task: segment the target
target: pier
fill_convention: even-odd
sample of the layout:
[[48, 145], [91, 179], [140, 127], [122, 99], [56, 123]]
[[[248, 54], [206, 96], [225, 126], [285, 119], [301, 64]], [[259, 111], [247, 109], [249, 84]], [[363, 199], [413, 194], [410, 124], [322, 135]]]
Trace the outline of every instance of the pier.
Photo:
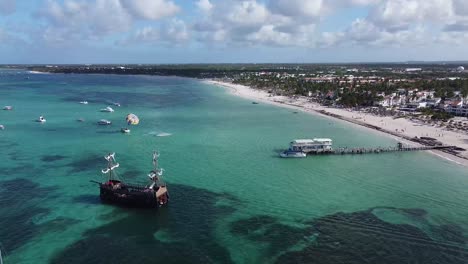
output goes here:
[[366, 147], [356, 148], [342, 147], [325, 151], [303, 151], [308, 155], [348, 155], [373, 154], [395, 152], [405, 152], [416, 151], [439, 150], [450, 150], [456, 148], [453, 146], [432, 146], [410, 147], [405, 147], [402, 143], [398, 143], [396, 147]]

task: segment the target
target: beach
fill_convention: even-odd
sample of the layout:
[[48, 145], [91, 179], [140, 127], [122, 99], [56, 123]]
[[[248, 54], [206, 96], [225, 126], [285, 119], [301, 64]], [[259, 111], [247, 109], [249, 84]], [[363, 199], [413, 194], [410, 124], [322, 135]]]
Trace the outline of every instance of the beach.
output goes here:
[[[292, 109], [315, 115], [319, 114], [337, 120], [342, 120], [394, 138], [397, 138], [406, 144], [416, 146], [421, 145], [410, 140], [415, 137], [429, 137], [434, 138], [446, 145], [459, 147], [464, 149], [468, 149], [468, 135], [463, 134], [428, 125], [416, 123], [404, 118], [395, 119], [389, 116], [377, 116], [362, 112], [352, 111], [348, 109], [327, 107], [311, 101], [305, 96], [294, 98], [283, 96], [275, 96], [263, 90], [254, 89], [248, 86], [215, 80], [206, 80], [207, 83], [222, 87], [227, 88], [231, 94], [257, 102], [262, 102]], [[451, 161], [463, 166], [468, 166], [468, 151], [462, 151], [455, 155], [437, 150], [430, 152], [440, 157]]]

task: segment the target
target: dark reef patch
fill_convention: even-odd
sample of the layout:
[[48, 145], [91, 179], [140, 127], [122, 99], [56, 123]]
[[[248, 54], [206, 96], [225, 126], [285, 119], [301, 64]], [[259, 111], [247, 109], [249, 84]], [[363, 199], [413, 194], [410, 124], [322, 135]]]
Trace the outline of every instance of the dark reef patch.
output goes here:
[[304, 229], [288, 226], [278, 222], [275, 218], [268, 216], [258, 216], [253, 218], [243, 219], [232, 223], [231, 228], [231, 232], [237, 235], [242, 235], [255, 242], [264, 242], [269, 243], [267, 254], [270, 256], [274, 255], [281, 251], [293, 246], [304, 237]]
[[[123, 218], [115, 217], [119, 219], [103, 226], [88, 230], [83, 234], [84, 238], [70, 245], [52, 259], [50, 263], [211, 263], [215, 262], [224, 263], [230, 263], [231, 261], [228, 251], [219, 245], [211, 232], [214, 228], [215, 222], [220, 217], [226, 214], [226, 208], [218, 208], [215, 204], [218, 199], [232, 199], [230, 197], [183, 185], [170, 185], [171, 201], [169, 207], [161, 208], [157, 210], [142, 210], [119, 208], [114, 209], [115, 214], [124, 214]], [[162, 241], [156, 238], [154, 234], [159, 231], [170, 235], [170, 239]]]
[[33, 164], [25, 163], [20, 163], [20, 164], [14, 167], [0, 167], [0, 175], [16, 175], [19, 177], [26, 177], [33, 171], [36, 173], [42, 173], [42, 171], [34, 167]]
[[82, 222], [80, 220], [64, 217], [59, 217], [42, 224], [41, 225], [41, 232], [47, 233], [48, 232], [58, 232], [63, 231], [70, 227], [71, 226], [80, 222]]
[[103, 164], [103, 157], [99, 155], [87, 155], [86, 157], [79, 159], [73, 159], [69, 164], [68, 162], [67, 166], [71, 167], [71, 172], [74, 173], [80, 172], [88, 170], [96, 170], [96, 168], [100, 168]]
[[[80, 196], [73, 197], [72, 201], [75, 203], [80, 203], [94, 205], [101, 204], [101, 199], [100, 201], [99, 195], [78, 195]], [[98, 190], [100, 189], [96, 188], [97, 191], [100, 191]]]
[[[377, 263], [381, 264], [400, 263], [467, 263], [468, 257], [468, 251], [465, 246], [458, 243], [465, 240], [459, 227], [443, 227], [438, 229], [445, 234], [450, 233], [450, 237], [446, 237], [442, 240], [434, 240], [421, 230], [413, 226], [402, 224], [392, 224], [382, 221], [373, 214], [372, 210], [350, 213], [339, 213], [323, 217], [310, 222], [310, 228], [304, 232], [305, 235], [317, 237], [314, 243], [299, 251], [285, 253], [278, 258], [277, 263], [316, 263], [320, 264], [337, 263], [357, 264], [368, 263]], [[423, 210], [412, 210], [407, 212], [417, 213], [417, 215], [423, 215]]]
[[59, 155], [45, 155], [41, 157], [41, 161], [46, 162], [53, 162], [65, 159], [66, 157], [67, 159], [67, 156]]
[[[468, 240], [464, 235], [463, 236], [464, 231], [461, 227], [456, 225], [451, 224], [449, 225], [444, 225], [432, 228], [432, 231], [436, 236], [445, 241], [452, 243], [460, 244], [462, 246], [467, 244]], [[468, 258], [467, 261], [468, 263]]]
[[42, 207], [36, 199], [42, 199], [51, 195], [57, 189], [50, 187], [41, 187], [37, 184], [27, 179], [15, 179], [0, 182], [0, 240], [5, 248], [11, 251], [23, 245], [40, 232], [41, 227], [33, 223], [32, 219], [41, 215], [47, 214], [50, 210]]
[[10, 160], [15, 161], [23, 161], [28, 160], [28, 158], [23, 156], [18, 152], [15, 151], [8, 153], [8, 156]]

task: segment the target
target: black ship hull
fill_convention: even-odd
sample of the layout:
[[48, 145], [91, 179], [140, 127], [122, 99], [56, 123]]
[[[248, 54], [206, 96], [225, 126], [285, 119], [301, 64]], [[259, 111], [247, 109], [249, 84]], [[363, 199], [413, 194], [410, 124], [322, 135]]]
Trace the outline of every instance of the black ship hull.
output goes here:
[[100, 198], [103, 202], [115, 204], [128, 207], [149, 208], [157, 208], [162, 206], [168, 203], [168, 195], [166, 191], [164, 194], [158, 196], [157, 190], [155, 190], [144, 187], [123, 184], [116, 181], [111, 181], [113, 182], [100, 183]]

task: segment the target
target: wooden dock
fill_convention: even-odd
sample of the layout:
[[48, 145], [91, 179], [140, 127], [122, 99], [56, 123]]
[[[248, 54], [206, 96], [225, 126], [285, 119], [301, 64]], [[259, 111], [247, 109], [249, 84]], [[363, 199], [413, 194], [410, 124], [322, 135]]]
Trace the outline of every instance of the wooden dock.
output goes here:
[[453, 149], [453, 146], [432, 146], [410, 147], [405, 147], [400, 143], [395, 147], [380, 147], [368, 148], [364, 147], [360, 148], [351, 148], [345, 147], [337, 148], [329, 151], [313, 152], [315, 151], [306, 152], [307, 155], [347, 155], [374, 154], [394, 152], [405, 152], [416, 151], [439, 150], [446, 150]]

